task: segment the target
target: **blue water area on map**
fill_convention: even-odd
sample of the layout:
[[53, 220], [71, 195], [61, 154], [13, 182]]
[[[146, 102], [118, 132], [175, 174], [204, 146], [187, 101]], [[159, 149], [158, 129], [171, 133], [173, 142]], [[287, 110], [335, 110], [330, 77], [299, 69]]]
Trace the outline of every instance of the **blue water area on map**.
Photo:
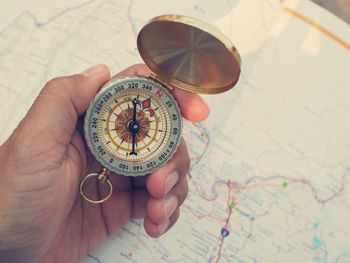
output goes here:
[[322, 246], [322, 242], [321, 241], [318, 237], [314, 236], [312, 244], [313, 248], [316, 249], [320, 248]]
[[318, 226], [319, 226], [320, 222], [316, 222], [314, 225], [314, 230], [317, 230]]

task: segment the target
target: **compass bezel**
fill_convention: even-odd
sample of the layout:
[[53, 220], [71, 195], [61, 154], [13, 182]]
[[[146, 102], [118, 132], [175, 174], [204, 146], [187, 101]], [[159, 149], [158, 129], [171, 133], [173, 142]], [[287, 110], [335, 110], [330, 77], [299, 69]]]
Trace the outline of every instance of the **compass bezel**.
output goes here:
[[[100, 164], [108, 170], [117, 174], [121, 174], [127, 176], [139, 176], [149, 174], [163, 166], [171, 159], [176, 152], [182, 135], [182, 119], [180, 110], [175, 99], [174, 98], [164, 85], [153, 79], [143, 76], [137, 75], [114, 78], [107, 82], [95, 96], [86, 113], [84, 127], [85, 139], [91, 153]], [[134, 161], [131, 159], [128, 161], [121, 159], [107, 151], [100, 138], [94, 140], [93, 132], [97, 132], [97, 125], [93, 126], [93, 118], [97, 118], [101, 122], [96, 116], [100, 116], [95, 111], [99, 104], [106, 98], [106, 94], [114, 92], [110, 98], [111, 100], [118, 96], [122, 90], [118, 91], [114, 89], [128, 82], [143, 83], [154, 87], [152, 91], [148, 91], [154, 96], [158, 96], [156, 94], [158, 90], [163, 94], [159, 99], [164, 104], [166, 109], [170, 112], [170, 116], [176, 115], [176, 118], [170, 117], [170, 127], [166, 130], [169, 134], [167, 141], [163, 142], [161, 151], [157, 151], [152, 158], [144, 162], [140, 161]], [[125, 85], [123, 90], [133, 90], [142, 89], [141, 85], [138, 85], [138, 88], [129, 88]], [[105, 153], [101, 154], [102, 149]], [[174, 132], [176, 128], [176, 135]]]

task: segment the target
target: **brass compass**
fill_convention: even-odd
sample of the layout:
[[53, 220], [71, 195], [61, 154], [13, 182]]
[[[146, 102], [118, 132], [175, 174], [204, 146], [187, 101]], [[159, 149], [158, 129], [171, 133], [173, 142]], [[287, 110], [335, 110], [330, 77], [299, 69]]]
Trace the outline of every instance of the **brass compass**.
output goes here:
[[[113, 78], [102, 87], [90, 104], [86, 114], [84, 130], [87, 144], [91, 152], [98, 162], [104, 167], [102, 172], [87, 175], [80, 184], [80, 192], [84, 199], [92, 203], [101, 203], [107, 200], [112, 194], [112, 185], [107, 176], [111, 172], [128, 176], [141, 176], [151, 173], [166, 164], [172, 157], [176, 151], [180, 141], [182, 129], [182, 119], [179, 107], [171, 94], [171, 85], [184, 90], [199, 93], [214, 94], [226, 91], [233, 87], [238, 80], [240, 73], [240, 57], [236, 49], [226, 37], [216, 29], [193, 18], [176, 15], [166, 15], [154, 18], [145, 25], [140, 32], [137, 39], [138, 50], [145, 63], [154, 73], [147, 77], [137, 75]], [[110, 189], [109, 194], [101, 200], [92, 200], [85, 195], [83, 187], [88, 179], [96, 176], [102, 184], [107, 182]]]

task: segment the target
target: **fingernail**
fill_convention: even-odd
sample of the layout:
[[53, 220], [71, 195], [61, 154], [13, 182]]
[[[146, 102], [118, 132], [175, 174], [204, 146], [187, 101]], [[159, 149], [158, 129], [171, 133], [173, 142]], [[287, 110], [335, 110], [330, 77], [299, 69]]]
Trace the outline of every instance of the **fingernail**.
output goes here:
[[178, 205], [179, 202], [177, 197], [174, 195], [170, 195], [172, 196], [167, 197], [164, 202], [163, 206], [165, 218], [169, 218], [174, 212], [177, 209]]
[[100, 64], [93, 66], [87, 69], [81, 73], [83, 75], [89, 77], [95, 75], [100, 72], [104, 69], [105, 69], [106, 66], [103, 64]]
[[173, 187], [177, 182], [179, 178], [179, 173], [177, 171], [173, 171], [173, 172], [167, 175], [165, 185], [165, 193], [168, 193]]
[[168, 219], [165, 220], [165, 221], [158, 225], [158, 227], [159, 235], [163, 234], [168, 228], [169, 224], [170, 224], [170, 220]]

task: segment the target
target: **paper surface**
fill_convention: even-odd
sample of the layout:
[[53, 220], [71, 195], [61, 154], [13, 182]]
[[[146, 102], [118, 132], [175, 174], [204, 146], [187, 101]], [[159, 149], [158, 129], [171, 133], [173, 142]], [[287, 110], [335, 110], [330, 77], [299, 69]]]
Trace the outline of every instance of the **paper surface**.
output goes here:
[[136, 48], [136, 35], [147, 20], [157, 15], [173, 13], [193, 16], [219, 27], [235, 44], [242, 57], [242, 74], [236, 87], [227, 93], [205, 97], [212, 110], [209, 119], [202, 123], [184, 122], [184, 134], [193, 161], [189, 180], [190, 193], [181, 210], [181, 216], [175, 227], [160, 239], [151, 239], [145, 234], [141, 221], [131, 221], [86, 258], [81, 263], [150, 262], [334, 262], [341, 263], [350, 261], [350, 56], [350, 27], [336, 17], [308, 1], [296, 0], [219, 0], [215, 1], [183, 0], [172, 1], [110, 0], [75, 0], [50, 3], [38, 0], [6, 2], [8, 9], [2, 9], [0, 17], [0, 139], [1, 143], [8, 137], [24, 115], [45, 83], [53, 77], [77, 73], [94, 64], [105, 63], [115, 73], [135, 63], [142, 62]]

